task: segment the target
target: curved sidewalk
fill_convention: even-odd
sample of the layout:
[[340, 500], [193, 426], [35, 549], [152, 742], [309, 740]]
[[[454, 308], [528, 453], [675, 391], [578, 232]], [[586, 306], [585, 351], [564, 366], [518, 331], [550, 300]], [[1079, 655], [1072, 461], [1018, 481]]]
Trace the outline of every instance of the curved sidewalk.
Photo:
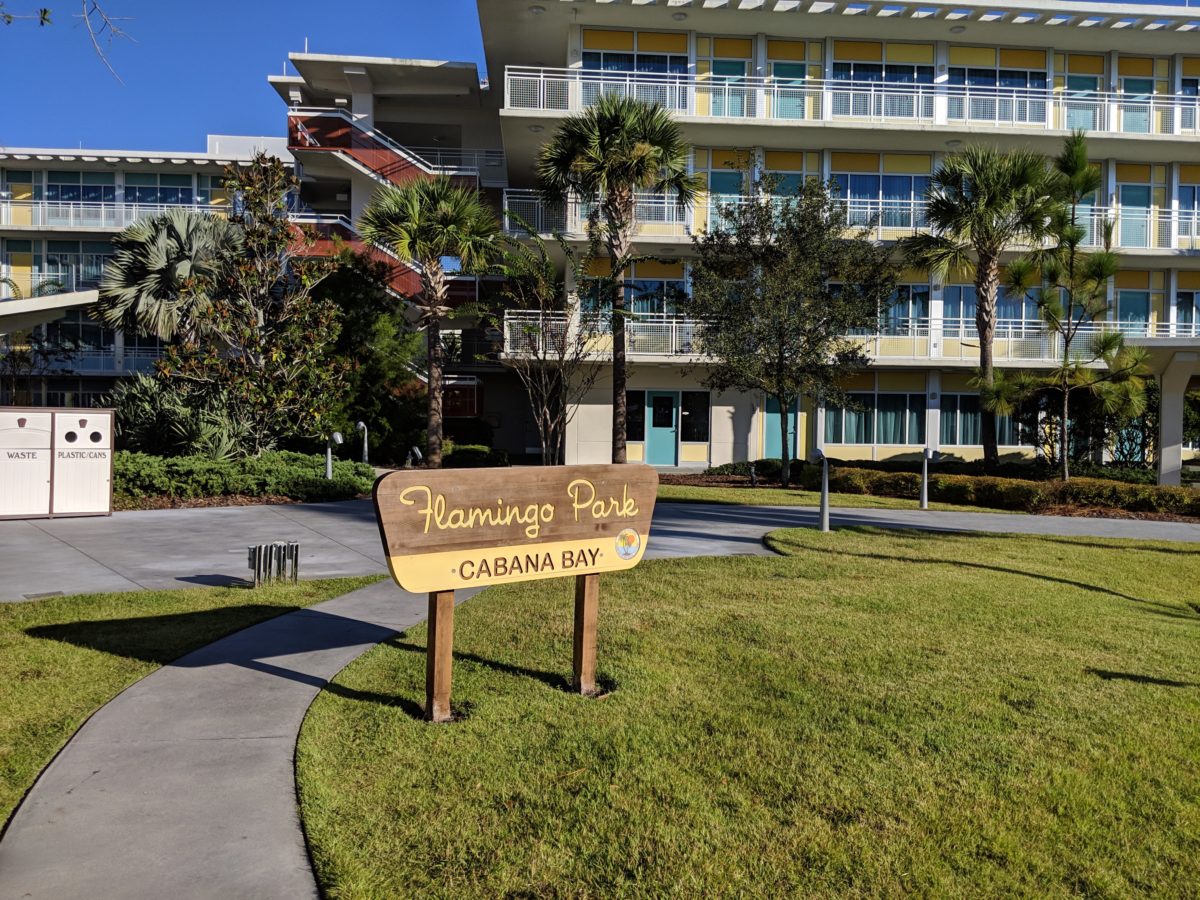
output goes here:
[[[0, 840], [0, 896], [39, 898], [293, 898], [317, 895], [298, 815], [293, 769], [295, 740], [310, 702], [338, 671], [371, 646], [425, 619], [427, 598], [403, 592], [386, 581], [240, 631], [184, 657], [133, 685], [91, 717], [40, 777]], [[101, 545], [126, 547], [106, 569], [128, 585], [220, 583], [238, 580], [246, 543], [291, 529], [318, 558], [302, 570], [306, 575], [382, 571], [383, 563], [371, 508], [364, 504], [331, 504], [308, 507], [257, 508], [252, 515], [229, 515], [237, 510], [196, 510], [127, 514], [107, 520], [43, 522], [37, 533], [58, 532], [56, 552], [105, 559]], [[651, 556], [763, 554], [762, 534], [774, 528], [815, 523], [815, 509], [662, 504], [655, 515]], [[1200, 527], [1188, 524], [965, 513], [840, 509], [833, 512], [834, 524], [1081, 536], [1200, 541]], [[48, 591], [69, 589], [52, 568], [34, 585]], [[16, 532], [15, 523], [0, 523], [0, 540]], [[158, 555], [146, 555], [137, 539], [151, 540]]]

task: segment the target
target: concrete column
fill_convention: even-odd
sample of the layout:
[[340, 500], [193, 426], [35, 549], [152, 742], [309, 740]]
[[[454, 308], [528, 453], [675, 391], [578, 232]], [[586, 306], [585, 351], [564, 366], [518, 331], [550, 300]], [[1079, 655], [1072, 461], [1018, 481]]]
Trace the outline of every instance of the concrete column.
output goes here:
[[350, 217], [352, 222], [358, 223], [364, 209], [380, 186], [372, 179], [355, 173], [350, 176]]
[[929, 341], [929, 357], [934, 358], [940, 358], [943, 354], [944, 322], [944, 285], [941, 279], [936, 275], [931, 273], [930, 278]]
[[1181, 121], [1182, 115], [1180, 96], [1182, 88], [1182, 78], [1183, 58], [1182, 54], [1174, 54], [1171, 59], [1170, 66], [1170, 92], [1175, 99], [1173, 101], [1174, 107], [1172, 111], [1172, 133], [1177, 135], [1182, 133]]
[[935, 450], [940, 449], [940, 400], [941, 396], [940, 379], [941, 372], [937, 370], [929, 370], [927, 374], [927, 387], [926, 434], [925, 446]]
[[1175, 353], [1159, 378], [1160, 392], [1159, 473], [1159, 485], [1180, 485], [1182, 474], [1183, 430], [1185, 395], [1189, 381], [1200, 369], [1200, 352], [1180, 352]]
[[1167, 295], [1165, 300], [1166, 306], [1165, 310], [1168, 327], [1168, 334], [1174, 336], [1176, 331], [1177, 317], [1177, 304], [1176, 300], [1178, 288], [1178, 269], [1172, 268], [1167, 271], [1166, 287]]
[[1107, 89], [1110, 93], [1110, 99], [1107, 105], [1107, 132], [1118, 132], [1122, 127], [1119, 114], [1119, 105], [1114, 96], [1118, 92], [1119, 80], [1119, 52], [1111, 49], [1108, 54]]
[[949, 77], [948, 49], [949, 45], [947, 41], [938, 41], [935, 45], [935, 71], [934, 124], [945, 125], [948, 120], [948, 97], [947, 92]]
[[833, 119], [832, 108], [832, 97], [830, 89], [830, 85], [833, 74], [833, 59], [834, 41], [833, 37], [826, 37], [824, 44], [822, 64], [823, 68], [823, 86], [821, 102], [822, 119], [827, 121]]
[[362, 127], [369, 130], [374, 130], [374, 94], [369, 92], [356, 92], [351, 94], [351, 112], [356, 122]]
[[825, 404], [823, 399], [817, 399], [814, 404], [815, 420], [814, 447], [824, 452], [825, 450], [825, 417], [826, 411]]
[[769, 114], [767, 106], [767, 92], [765, 85], [768, 74], [767, 67], [767, 37], [765, 33], [759, 33], [755, 36], [754, 47], [754, 58], [752, 62], [755, 76], [759, 81], [755, 93], [755, 117], [760, 118], [767, 118]]

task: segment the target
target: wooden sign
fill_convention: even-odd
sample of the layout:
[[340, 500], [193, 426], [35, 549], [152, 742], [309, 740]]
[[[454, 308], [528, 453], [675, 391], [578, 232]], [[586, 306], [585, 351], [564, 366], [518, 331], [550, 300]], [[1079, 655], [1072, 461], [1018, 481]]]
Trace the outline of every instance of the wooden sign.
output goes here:
[[454, 589], [573, 575], [577, 577], [576, 595], [574, 684], [581, 693], [595, 692], [595, 639], [599, 573], [633, 568], [645, 554], [658, 483], [656, 470], [644, 465], [591, 465], [558, 467], [452, 470], [407, 470], [388, 473], [376, 481], [373, 498], [390, 573], [401, 588], [430, 595], [426, 717], [438, 721], [448, 720]]

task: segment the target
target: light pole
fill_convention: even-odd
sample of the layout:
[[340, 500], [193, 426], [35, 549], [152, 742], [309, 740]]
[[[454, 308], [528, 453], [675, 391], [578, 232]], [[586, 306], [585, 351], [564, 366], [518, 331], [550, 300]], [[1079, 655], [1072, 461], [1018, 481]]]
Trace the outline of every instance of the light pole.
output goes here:
[[922, 510], [928, 510], [929, 466], [930, 462], [935, 462], [940, 458], [940, 454], [931, 448], [927, 447], [923, 450], [922, 461], [922, 465], [920, 499], [919, 508]]
[[822, 468], [819, 516], [819, 530], [823, 532], [830, 532], [829, 495], [829, 484], [828, 459], [821, 449], [816, 449], [812, 452], [811, 459], [821, 462]]
[[326, 453], [326, 480], [333, 480], [333, 445], [340, 445], [344, 442], [343, 435], [339, 432], [335, 431], [327, 438]]
[[362, 462], [366, 465], [369, 461], [369, 448], [368, 427], [365, 422], [359, 421], [356, 426], [357, 430], [361, 431], [363, 436], [362, 451]]

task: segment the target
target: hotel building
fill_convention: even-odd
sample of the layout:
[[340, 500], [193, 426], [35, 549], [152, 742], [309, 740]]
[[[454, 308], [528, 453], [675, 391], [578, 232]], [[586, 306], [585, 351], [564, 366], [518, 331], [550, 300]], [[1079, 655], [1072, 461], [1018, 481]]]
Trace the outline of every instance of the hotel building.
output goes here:
[[[1123, 268], [1110, 286], [1111, 327], [1148, 348], [1163, 389], [1163, 481], [1179, 481], [1183, 394], [1200, 370], [1200, 15], [1184, 8], [1075, 3], [821, 2], [808, 0], [478, 0], [489, 80], [481, 83], [471, 64], [298, 54], [290, 57], [298, 75], [269, 78], [289, 107], [289, 144], [302, 174], [307, 203], [348, 230], [376, 186], [442, 170], [472, 179], [501, 209], [583, 243], [586, 197], [557, 208], [544, 208], [534, 190], [535, 154], [561, 121], [608, 92], [659, 102], [676, 113], [706, 191], [691, 207], [654, 194], [638, 197], [638, 251], [657, 260], [636, 265], [629, 293], [630, 457], [658, 466], [693, 468], [778, 454], [785, 440], [798, 458], [817, 448], [847, 460], [915, 457], [927, 446], [967, 459], [981, 456], [979, 397], [968, 385], [978, 361], [974, 289], [967, 278], [941, 281], [924, 271], [904, 270], [896, 303], [864, 343], [872, 364], [848, 384], [861, 409], [826, 409], [813, 397], [800, 401], [785, 438], [771, 401], [759, 395], [709, 391], [694, 343], [698, 325], [680, 315], [675, 299], [687, 292], [691, 235], [711, 224], [717, 203], [738, 202], [746, 159], [792, 182], [811, 176], [838, 181], [854, 222], [874, 223], [874, 238], [890, 243], [926, 227], [923, 193], [944, 155], [971, 142], [1056, 154], [1069, 130], [1084, 128], [1105, 185], [1087, 212], [1088, 231], [1098, 243], [1104, 222], [1112, 221]], [[463, 328], [460, 346], [483, 349], [457, 365], [452, 411], [488, 420], [498, 445], [519, 453], [537, 445], [523, 397], [496, 357], [517, 347], [522, 317], [513, 312], [500, 335]], [[1003, 297], [995, 347], [998, 366], [1034, 369], [1052, 367], [1058, 352], [1031, 302]], [[585, 399], [569, 429], [567, 462], [606, 462], [611, 449], [610, 369]], [[1029, 456], [1010, 423], [1000, 422], [1003, 455]]]
[[112, 253], [111, 238], [133, 222], [178, 207], [221, 214], [227, 207], [222, 172], [231, 163], [247, 164], [259, 148], [289, 159], [284, 139], [209, 135], [206, 153], [188, 152], [19, 148], [0, 147], [0, 335], [33, 327], [48, 329], [52, 342], [75, 348], [68, 358], [49, 358], [14, 390], [11, 383], [0, 384], [0, 403], [58, 406], [90, 406], [110, 390], [116, 377], [151, 370], [162, 349], [157, 339], [105, 328], [88, 318], [85, 307], [93, 302], [103, 267]]

